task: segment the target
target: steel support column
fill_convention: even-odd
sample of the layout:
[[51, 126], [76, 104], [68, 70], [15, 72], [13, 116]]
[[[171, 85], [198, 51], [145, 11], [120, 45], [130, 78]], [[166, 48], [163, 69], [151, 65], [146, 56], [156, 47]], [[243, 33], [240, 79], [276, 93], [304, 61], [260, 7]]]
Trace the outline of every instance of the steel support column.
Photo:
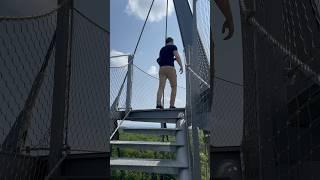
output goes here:
[[[56, 45], [54, 77], [53, 99], [52, 110], [51, 130], [50, 143], [49, 166], [49, 172], [53, 169], [62, 158], [63, 145], [64, 131], [64, 125], [66, 117], [66, 101], [67, 79], [67, 68], [69, 53], [69, 48], [70, 18], [70, 10], [72, 7], [72, 1], [70, 0], [61, 7], [58, 11], [57, 19], [56, 40]], [[60, 174], [59, 168], [57, 168], [54, 174], [56, 175]], [[58, 4], [61, 5], [64, 3], [64, 0], [58, 0]]]
[[[191, 8], [193, 8], [193, 13], [195, 13], [196, 9], [196, 0], [193, 1], [193, 7], [190, 8], [188, 1], [174, 0], [174, 4], [177, 16], [179, 26], [183, 44], [188, 64], [191, 68], [195, 70], [197, 68], [196, 63], [196, 51], [194, 46], [197, 42], [198, 36], [196, 22], [196, 17], [191, 11]], [[197, 123], [196, 122], [196, 114], [193, 112], [192, 105], [195, 105], [195, 100], [198, 99], [195, 95], [199, 91], [199, 87], [190, 73], [186, 69], [187, 75], [187, 89], [187, 99], [190, 98], [190, 99], [187, 103], [186, 107], [187, 111], [186, 117], [187, 119], [187, 123], [193, 125], [192, 132], [193, 143], [193, 147], [192, 166], [192, 179], [196, 180], [200, 180], [201, 178], [200, 162], [199, 145], [198, 132], [198, 128], [193, 126]], [[189, 83], [188, 81], [193, 81]]]

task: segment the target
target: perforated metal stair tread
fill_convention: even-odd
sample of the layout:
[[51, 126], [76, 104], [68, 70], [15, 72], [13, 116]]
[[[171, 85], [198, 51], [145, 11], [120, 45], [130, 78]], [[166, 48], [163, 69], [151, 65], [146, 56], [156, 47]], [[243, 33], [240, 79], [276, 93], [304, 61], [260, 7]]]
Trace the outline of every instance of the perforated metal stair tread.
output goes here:
[[183, 168], [187, 168], [188, 166], [178, 162], [174, 160], [158, 159], [145, 159], [127, 158], [121, 158], [117, 159], [111, 159], [110, 161], [110, 165], [113, 166], [130, 166], [149, 167], [168, 167]]
[[182, 117], [184, 114], [185, 110], [183, 109], [172, 109], [164, 110], [151, 109], [147, 110], [137, 110], [131, 111], [128, 117], [131, 118], [175, 118]]
[[123, 127], [119, 129], [126, 131], [131, 130], [146, 130], [146, 131], [150, 130], [155, 131], [178, 131], [183, 129], [179, 128], [133, 128], [127, 127]]
[[135, 171], [151, 173], [168, 174], [172, 174], [176, 175], [178, 174], [180, 169], [187, 168], [189, 168], [185, 165], [174, 160], [169, 160], [149, 159], [136, 159], [126, 158], [122, 158], [120, 159], [112, 159], [110, 160], [110, 164], [112, 169], [124, 170], [128, 170]]
[[171, 135], [173, 136], [179, 131], [183, 129], [179, 128], [127, 128], [123, 127], [125, 128], [121, 128], [122, 131], [126, 133], [134, 133], [145, 134], [162, 135]]
[[164, 111], [162, 112], [169, 111], [185, 111], [185, 108], [176, 108], [172, 109], [144, 109], [134, 110], [130, 112], [153, 112], [154, 111], [159, 112]]
[[174, 142], [163, 142], [147, 141], [111, 141], [110, 143], [113, 145], [126, 145], [124, 144], [131, 145], [146, 145], [163, 146], [183, 146], [182, 144], [178, 144]]
[[133, 119], [180, 119], [183, 117], [130, 117], [130, 116], [126, 118], [126, 120]]
[[182, 144], [178, 144], [174, 142], [163, 142], [145, 141], [112, 141], [109, 143], [113, 146], [121, 148], [130, 148], [148, 150], [158, 151], [167, 152], [176, 152], [177, 148], [183, 146]]
[[165, 123], [175, 123], [180, 119], [182, 118], [176, 117], [127, 117], [126, 120], [134, 121], [147, 122]]

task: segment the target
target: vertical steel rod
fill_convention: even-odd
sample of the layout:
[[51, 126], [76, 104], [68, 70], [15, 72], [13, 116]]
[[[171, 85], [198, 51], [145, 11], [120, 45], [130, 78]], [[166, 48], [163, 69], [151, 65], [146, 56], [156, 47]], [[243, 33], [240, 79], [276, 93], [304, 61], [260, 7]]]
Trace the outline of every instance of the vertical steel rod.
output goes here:
[[126, 110], [127, 112], [131, 110], [132, 108], [132, 103], [131, 105], [132, 97], [132, 89], [133, 73], [133, 60], [134, 58], [131, 54], [128, 58], [128, 68], [127, 81], [127, 85], [126, 102]]

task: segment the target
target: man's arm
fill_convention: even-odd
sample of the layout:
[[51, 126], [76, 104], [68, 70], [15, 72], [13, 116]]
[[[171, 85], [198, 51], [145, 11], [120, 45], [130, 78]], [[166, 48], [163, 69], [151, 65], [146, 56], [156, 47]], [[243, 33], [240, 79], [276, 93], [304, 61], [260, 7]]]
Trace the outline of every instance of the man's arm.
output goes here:
[[174, 53], [174, 55], [176, 59], [176, 60], [180, 66], [180, 70], [179, 71], [181, 75], [183, 72], [183, 68], [181, 59], [179, 54], [177, 50], [176, 50], [172, 52]]
[[224, 40], [228, 40], [229, 39], [233, 36], [234, 30], [234, 26], [232, 13], [230, 5], [229, 0], [215, 0], [216, 3], [219, 8], [225, 17], [226, 19], [223, 25], [222, 32], [223, 33], [225, 33], [225, 30], [228, 29], [229, 29], [228, 35], [224, 38]]

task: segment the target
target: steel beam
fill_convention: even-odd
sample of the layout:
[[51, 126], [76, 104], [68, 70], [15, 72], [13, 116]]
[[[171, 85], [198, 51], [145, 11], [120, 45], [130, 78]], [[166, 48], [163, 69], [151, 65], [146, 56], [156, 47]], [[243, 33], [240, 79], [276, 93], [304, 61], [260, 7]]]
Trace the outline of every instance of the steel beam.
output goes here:
[[[58, 0], [58, 4], [63, 5], [58, 11], [57, 19], [56, 40], [55, 66], [54, 73], [53, 101], [52, 108], [51, 130], [50, 143], [49, 166], [49, 171], [53, 170], [53, 169], [62, 157], [63, 146], [64, 130], [64, 125], [66, 117], [66, 102], [67, 80], [67, 68], [69, 53], [69, 48], [70, 18], [70, 10], [72, 6], [72, 1], [68, 1], [67, 3], [63, 4], [65, 0]], [[59, 168], [55, 170], [54, 176], [60, 174]]]
[[[173, 0], [177, 16], [178, 22], [186, 56], [187, 56], [187, 60], [188, 64], [193, 70], [197, 70], [197, 54], [198, 50], [195, 47], [198, 38], [200, 38], [197, 30], [196, 21], [196, 16], [193, 15], [196, 14], [196, 0], [193, 0], [193, 7], [189, 7], [189, 3], [187, 0], [181, 1], [183, 0]], [[198, 138], [198, 131], [195, 131], [194, 128], [197, 129], [198, 128], [194, 127], [197, 123], [198, 118], [194, 111], [193, 107], [192, 107], [199, 98], [194, 95], [200, 95], [199, 86], [200, 88], [200, 83], [195, 80], [190, 73], [186, 69], [187, 85], [187, 99], [190, 98], [187, 102], [187, 111], [186, 115], [187, 123], [188, 124], [192, 123], [193, 128], [193, 138]], [[192, 169], [192, 179], [199, 180], [201, 179], [200, 161], [199, 146], [199, 139], [193, 139], [193, 148], [194, 146], [193, 153], [194, 151], [192, 163], [190, 163], [189, 169]], [[186, 153], [185, 158], [189, 157]], [[191, 12], [191, 8], [193, 8], [193, 13]]]

